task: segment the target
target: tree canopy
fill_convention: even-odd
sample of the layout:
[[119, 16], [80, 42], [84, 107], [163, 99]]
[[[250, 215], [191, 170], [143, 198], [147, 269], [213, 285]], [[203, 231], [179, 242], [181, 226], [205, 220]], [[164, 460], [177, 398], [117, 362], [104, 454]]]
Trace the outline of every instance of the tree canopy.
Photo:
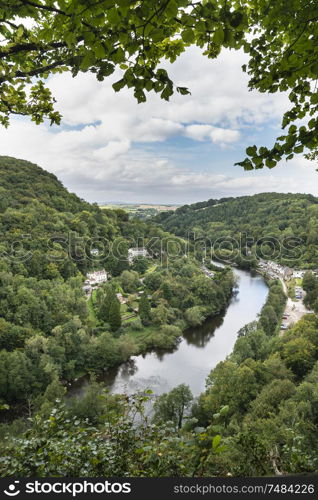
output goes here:
[[62, 116], [54, 108], [55, 99], [44, 82], [52, 73], [70, 71], [74, 77], [80, 72], [93, 72], [100, 81], [113, 74], [117, 68], [122, 71], [121, 77], [113, 86], [116, 92], [125, 87], [133, 88], [136, 99], [140, 102], [145, 102], [147, 92], [154, 91], [167, 101], [176, 91], [186, 96], [192, 89], [176, 86], [165, 69], [159, 66], [164, 59], [174, 62], [189, 45], [201, 47], [204, 55], [212, 59], [218, 56], [222, 48], [243, 49], [249, 55], [248, 64], [242, 68], [250, 75], [249, 88], [272, 93], [280, 91], [289, 92], [291, 107], [284, 115], [281, 126], [288, 132], [279, 137], [272, 148], [249, 146], [246, 151], [248, 158], [238, 163], [246, 169], [273, 167], [283, 158], [290, 159], [296, 154], [306, 150], [310, 158], [314, 158], [317, 151], [317, 118], [318, 96], [315, 84], [318, 74], [317, 55], [318, 19], [318, 7], [315, 0], [278, 0], [270, 3], [264, 0], [204, 0], [200, 1], [180, 0], [99, 0], [18, 0], [14, 1], [0, 1], [1, 61], [0, 92], [0, 123], [8, 127], [10, 115], [29, 115], [37, 124], [47, 118], [53, 123], [59, 124]]

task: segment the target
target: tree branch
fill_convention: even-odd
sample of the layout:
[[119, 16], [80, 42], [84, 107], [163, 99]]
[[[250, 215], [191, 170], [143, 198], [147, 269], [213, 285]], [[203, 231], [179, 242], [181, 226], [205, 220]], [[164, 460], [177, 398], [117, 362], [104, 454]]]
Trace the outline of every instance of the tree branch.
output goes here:
[[26, 72], [19, 71], [16, 71], [14, 75], [12, 75], [5, 77], [5, 76], [0, 78], [0, 84], [11, 79], [15, 77], [20, 78], [24, 78], [28, 77], [37, 76], [47, 72], [60, 66], [62, 66], [66, 65], [69, 61], [69, 59], [67, 60], [59, 60], [49, 65]]
[[[67, 46], [66, 42], [53, 42], [45, 47], [41, 47], [41, 46], [35, 43], [23, 43], [15, 45], [14, 46], [0, 52], [0, 58], [4, 58], [8, 56], [22, 52], [36, 50], [40, 50], [42, 49], [44, 51], [58, 48], [62, 48]], [[80, 41], [82, 40], [77, 40]]]

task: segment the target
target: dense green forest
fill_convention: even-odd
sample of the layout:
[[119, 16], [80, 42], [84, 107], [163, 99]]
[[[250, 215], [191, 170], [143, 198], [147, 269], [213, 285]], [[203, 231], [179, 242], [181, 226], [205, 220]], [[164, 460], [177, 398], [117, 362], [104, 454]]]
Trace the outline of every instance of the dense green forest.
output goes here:
[[314, 269], [318, 267], [318, 198], [311, 195], [299, 194], [262, 193], [252, 196], [245, 196], [237, 198], [224, 198], [217, 200], [210, 200], [180, 207], [173, 213], [161, 213], [155, 219], [166, 230], [180, 236], [194, 238], [198, 240], [202, 239], [214, 248], [216, 255], [228, 257], [244, 265], [253, 265], [257, 256], [274, 260], [288, 266]]
[[281, 315], [285, 300], [280, 284], [274, 281], [269, 283], [270, 293], [258, 320], [240, 330], [233, 352], [230, 357], [218, 364], [208, 377], [206, 392], [193, 404], [191, 392], [184, 384], [155, 399], [153, 419], [145, 413], [145, 406], [153, 398], [149, 392], [133, 396], [110, 395], [93, 379], [84, 397], [75, 399], [71, 403], [64, 398], [65, 389], [57, 383], [48, 389], [37, 413], [29, 422], [27, 431], [22, 432], [22, 423], [17, 421], [11, 426], [9, 435], [2, 446], [1, 472], [5, 476], [101, 476], [105, 475], [132, 476], [227, 476], [276, 475], [317, 471], [318, 413], [317, 371], [318, 361], [317, 316], [307, 315], [281, 338], [277, 334], [277, 325], [268, 330], [267, 322], [263, 323], [265, 308], [272, 307]]
[[[94, 375], [152, 347], [173, 348], [186, 327], [199, 325], [209, 316], [225, 309], [234, 285], [232, 270], [201, 261], [203, 251], [200, 247], [187, 254], [183, 237], [189, 228], [213, 238], [220, 236], [237, 236], [240, 230], [251, 230], [256, 238], [265, 236], [268, 229], [279, 237], [297, 230], [306, 256], [300, 259], [300, 265], [314, 266], [315, 233], [314, 218], [316, 199], [305, 195], [264, 195], [208, 202], [178, 209], [175, 214], [163, 214], [150, 224], [131, 219], [121, 210], [103, 210], [68, 193], [54, 176], [27, 162], [2, 156], [0, 160], [2, 193], [0, 278], [1, 282], [0, 319], [0, 475], [5, 476], [180, 476], [269, 475], [318, 471], [318, 411], [317, 375], [318, 359], [318, 319], [314, 314], [304, 316], [294, 327], [279, 335], [286, 297], [279, 281], [268, 281], [269, 293], [258, 319], [240, 330], [232, 354], [213, 369], [207, 380], [206, 390], [195, 402], [188, 386], [182, 385], [156, 398], [149, 391], [131, 396], [110, 394]], [[94, 289], [90, 297], [85, 296], [83, 288], [86, 271], [105, 267], [109, 274], [109, 281]], [[67, 397], [65, 382], [89, 371], [92, 379], [83, 395]], [[152, 258], [140, 257], [129, 263], [128, 249], [141, 236], [146, 244], [151, 241]], [[308, 271], [303, 280], [307, 304], [312, 307], [318, 296], [317, 277]], [[99, 249], [98, 256], [92, 254], [92, 248]], [[149, 404], [154, 410], [149, 417]]]

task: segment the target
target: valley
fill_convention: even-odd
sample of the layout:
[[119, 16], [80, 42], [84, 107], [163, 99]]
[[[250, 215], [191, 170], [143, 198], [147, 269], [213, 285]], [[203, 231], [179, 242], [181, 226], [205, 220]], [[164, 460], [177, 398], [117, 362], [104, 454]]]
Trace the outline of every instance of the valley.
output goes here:
[[[278, 195], [271, 193], [247, 197], [205, 202], [160, 213], [145, 221], [118, 208], [102, 210], [69, 193], [55, 177], [33, 164], [12, 158], [0, 157], [2, 195], [0, 219], [2, 254], [0, 261], [0, 372], [1, 422], [0, 426], [1, 470], [2, 475], [56, 475], [139, 474], [154, 452], [164, 457], [160, 469], [155, 459], [151, 466], [154, 475], [170, 474], [173, 469], [177, 475], [273, 474], [272, 452], [277, 449], [279, 459], [274, 468], [284, 473], [316, 469], [316, 449], [307, 445], [314, 442], [317, 432], [316, 418], [318, 339], [318, 304], [316, 198], [306, 195]], [[99, 458], [85, 460], [86, 452], [92, 458], [94, 448]], [[205, 452], [216, 439], [218, 443], [211, 453]], [[295, 453], [295, 432], [301, 438]], [[71, 453], [75, 460], [70, 463], [65, 457]]]

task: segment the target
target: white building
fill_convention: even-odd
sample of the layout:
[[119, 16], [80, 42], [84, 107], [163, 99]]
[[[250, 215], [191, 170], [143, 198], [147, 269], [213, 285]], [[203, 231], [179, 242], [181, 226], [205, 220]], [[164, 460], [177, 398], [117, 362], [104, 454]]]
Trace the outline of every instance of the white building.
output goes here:
[[134, 259], [138, 257], [148, 257], [148, 252], [146, 248], [142, 247], [140, 248], [130, 248], [128, 251], [128, 260], [130, 263], [133, 262]]
[[103, 270], [96, 271], [89, 273], [87, 273], [87, 281], [92, 285], [96, 284], [100, 284], [107, 281], [107, 274], [104, 268]]
[[293, 277], [295, 279], [303, 278], [303, 277], [305, 273], [305, 271], [299, 270], [295, 271], [294, 270]]

